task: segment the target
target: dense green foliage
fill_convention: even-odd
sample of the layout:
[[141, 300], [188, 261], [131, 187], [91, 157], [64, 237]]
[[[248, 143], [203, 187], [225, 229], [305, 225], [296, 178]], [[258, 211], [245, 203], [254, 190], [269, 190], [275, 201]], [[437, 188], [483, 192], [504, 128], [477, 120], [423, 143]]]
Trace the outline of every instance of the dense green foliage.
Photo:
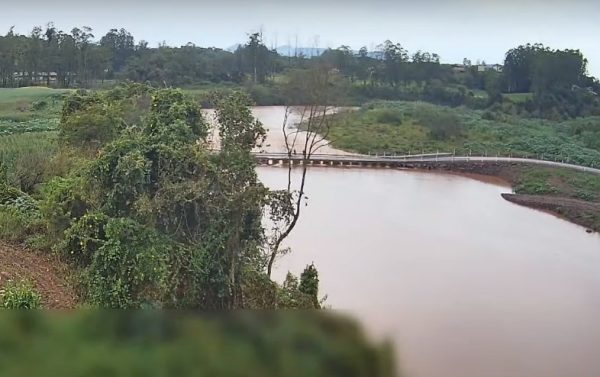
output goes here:
[[265, 273], [267, 253], [266, 234], [261, 221], [267, 206], [284, 206], [289, 197], [275, 196], [258, 181], [251, 150], [264, 139], [265, 132], [261, 123], [252, 117], [249, 98], [239, 91], [213, 96], [221, 145], [220, 152], [211, 151], [207, 138], [209, 127], [197, 103], [179, 90], [165, 89], [159, 90], [136, 83], [101, 92], [76, 91], [64, 101], [57, 142], [53, 133], [28, 146], [24, 145], [34, 134], [13, 135], [0, 140], [3, 174], [0, 207], [2, 214], [0, 237], [15, 242], [31, 242], [52, 247], [77, 273], [81, 293], [87, 302], [102, 307], [126, 308], [147, 307], [202, 308], [208, 309], [284, 307], [293, 300], [293, 307], [318, 308], [318, 279], [312, 275], [311, 289], [298, 288], [291, 293], [291, 301], [280, 300], [279, 288]]
[[[248, 376], [275, 377], [283, 376], [298, 377], [344, 376], [349, 377], [383, 377], [396, 375], [389, 346], [372, 346], [366, 336], [352, 321], [325, 312], [245, 313], [196, 316], [154, 311], [118, 312], [78, 312], [66, 314], [32, 312], [27, 314], [6, 312], [0, 318], [0, 329], [3, 339], [3, 351], [0, 357], [0, 375], [8, 377], [41, 375], [72, 376], [211, 376], [234, 377]], [[59, 348], [55, 343], [58, 338], [61, 344]]]
[[39, 209], [36, 201], [29, 195], [23, 192], [19, 189], [9, 184], [8, 175], [8, 170], [0, 161], [0, 238], [12, 242], [22, 242], [41, 228], [41, 218]]
[[41, 297], [33, 285], [29, 282], [24, 280], [16, 281], [10, 281], [0, 290], [0, 308], [9, 309], [38, 309], [41, 305]]

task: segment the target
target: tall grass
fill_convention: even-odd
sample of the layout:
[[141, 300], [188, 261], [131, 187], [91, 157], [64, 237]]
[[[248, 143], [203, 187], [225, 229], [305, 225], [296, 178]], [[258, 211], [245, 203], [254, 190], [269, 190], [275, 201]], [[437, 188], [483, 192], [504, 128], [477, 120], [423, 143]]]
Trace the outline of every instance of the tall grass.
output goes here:
[[30, 154], [40, 152], [46, 152], [50, 155], [53, 155], [57, 149], [56, 138], [57, 140], [57, 132], [33, 132], [31, 133], [19, 134], [4, 136], [0, 136], [0, 162], [7, 165], [11, 164], [20, 157]]
[[42, 182], [46, 173], [46, 169], [52, 158], [56, 153], [58, 148], [56, 140], [57, 136], [57, 132], [35, 132], [28, 133], [0, 136], [0, 162], [6, 168], [8, 183], [29, 192], [38, 184]]

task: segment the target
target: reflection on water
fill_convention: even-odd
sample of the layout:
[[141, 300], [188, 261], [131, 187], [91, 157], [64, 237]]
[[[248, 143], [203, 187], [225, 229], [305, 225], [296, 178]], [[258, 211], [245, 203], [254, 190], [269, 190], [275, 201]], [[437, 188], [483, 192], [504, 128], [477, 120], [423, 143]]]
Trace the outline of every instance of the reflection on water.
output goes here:
[[[600, 338], [600, 236], [586, 234], [584, 229], [547, 214], [511, 204], [499, 196], [510, 188], [459, 176], [390, 170], [373, 170], [314, 168], [309, 173], [307, 188], [309, 203], [288, 243], [294, 251], [279, 261], [275, 278], [281, 281], [288, 270], [298, 273], [313, 260], [320, 271], [322, 293], [327, 293], [329, 306], [356, 314], [375, 334], [393, 337], [400, 354], [402, 367], [408, 376], [600, 376], [600, 360], [597, 356]], [[280, 188], [286, 184], [286, 170], [279, 168], [259, 168], [259, 176], [269, 187]]]

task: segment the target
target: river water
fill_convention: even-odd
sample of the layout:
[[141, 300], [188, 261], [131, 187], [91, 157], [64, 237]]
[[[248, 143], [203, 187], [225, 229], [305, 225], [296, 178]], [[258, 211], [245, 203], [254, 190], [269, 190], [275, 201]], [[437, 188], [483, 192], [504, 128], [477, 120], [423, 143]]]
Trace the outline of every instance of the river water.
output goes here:
[[[281, 282], [288, 270], [298, 274], [312, 261], [320, 271], [321, 292], [328, 295], [327, 305], [355, 316], [377, 337], [386, 337], [392, 340], [398, 352], [400, 368], [408, 377], [467, 376], [600, 376], [600, 236], [546, 213], [518, 206], [502, 199], [499, 194], [511, 191], [509, 186], [490, 180], [479, 180], [457, 175], [383, 169], [347, 169], [314, 167], [310, 169], [307, 184], [308, 203], [295, 230], [287, 241], [294, 251], [278, 261], [274, 277]], [[275, 167], [260, 167], [259, 175], [264, 183], [273, 188], [283, 188], [287, 181], [287, 169]], [[258, 108], [255, 113], [268, 127], [282, 110], [278, 108]]]

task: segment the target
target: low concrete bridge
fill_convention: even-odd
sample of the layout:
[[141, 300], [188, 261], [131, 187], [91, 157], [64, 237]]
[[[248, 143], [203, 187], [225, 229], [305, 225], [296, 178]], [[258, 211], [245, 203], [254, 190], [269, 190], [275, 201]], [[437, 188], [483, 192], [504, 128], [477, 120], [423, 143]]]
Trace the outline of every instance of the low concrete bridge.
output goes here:
[[[513, 163], [565, 168], [600, 175], [600, 169], [561, 162], [524, 158], [508, 157], [464, 156], [455, 156], [450, 153], [439, 153], [437, 154], [430, 154], [395, 156], [350, 155], [318, 154], [313, 155], [307, 163], [312, 166], [347, 167], [372, 167], [395, 168], [433, 168], [447, 166], [453, 164], [484, 164]], [[289, 155], [285, 153], [253, 153], [259, 164], [271, 166], [284, 165], [302, 165], [304, 160], [302, 155]]]

